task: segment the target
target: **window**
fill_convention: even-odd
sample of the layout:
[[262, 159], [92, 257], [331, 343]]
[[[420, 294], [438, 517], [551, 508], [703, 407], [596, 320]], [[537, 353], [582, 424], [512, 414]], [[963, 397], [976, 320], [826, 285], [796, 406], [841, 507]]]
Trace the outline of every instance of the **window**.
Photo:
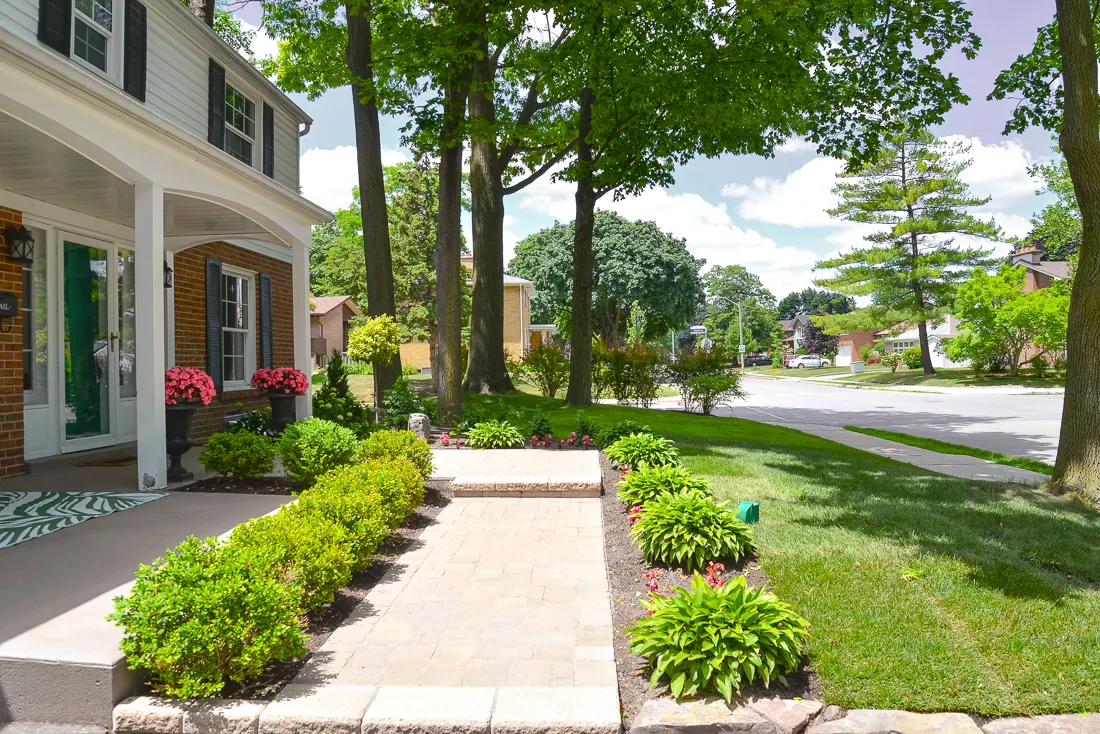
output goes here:
[[253, 163], [252, 151], [255, 138], [255, 107], [254, 103], [226, 82], [225, 89], [225, 151], [250, 167]]
[[75, 0], [73, 22], [73, 54], [78, 58], [100, 72], [107, 73], [108, 67], [108, 49], [111, 41], [113, 28], [113, 15], [112, 0]]
[[23, 266], [23, 295], [21, 306], [23, 321], [23, 384], [25, 405], [46, 405], [48, 401], [48, 360], [47, 317], [48, 306], [47, 287], [47, 260], [46, 231], [37, 229], [31, 229], [34, 240], [34, 262]]
[[254, 371], [255, 351], [254, 317], [251, 296], [253, 289], [253, 279], [251, 275], [229, 270], [223, 265], [222, 284], [223, 380], [226, 387], [232, 389], [246, 388]]
[[916, 346], [916, 341], [898, 341], [893, 343], [893, 352], [902, 352], [908, 348], [912, 348]]

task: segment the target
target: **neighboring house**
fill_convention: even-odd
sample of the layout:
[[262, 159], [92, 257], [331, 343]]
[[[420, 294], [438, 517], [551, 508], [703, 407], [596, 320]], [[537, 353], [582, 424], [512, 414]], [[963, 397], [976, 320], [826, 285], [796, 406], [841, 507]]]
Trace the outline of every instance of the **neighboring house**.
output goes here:
[[[947, 358], [940, 346], [942, 340], [957, 336], [960, 320], [954, 316], [947, 316], [943, 322], [929, 328], [928, 333], [928, 341], [932, 366], [938, 368], [965, 367], [966, 363], [955, 362]], [[878, 331], [876, 335], [881, 341], [888, 352], [903, 352], [907, 349], [920, 347], [918, 330], [915, 326], [900, 333], [891, 334], [889, 330]]]
[[[531, 325], [531, 301], [535, 294], [535, 286], [531, 281], [505, 274], [504, 279], [504, 349], [513, 358], [521, 358], [535, 343], [548, 342], [557, 329], [554, 325]], [[428, 342], [416, 340], [401, 345], [401, 360], [403, 365], [410, 364], [423, 371], [429, 370], [431, 363], [431, 350]], [[474, 272], [472, 255], [464, 255], [461, 260], [463, 266]], [[473, 279], [466, 282], [472, 287], [476, 278], [476, 272]]]
[[[177, 0], [0, 0], [0, 249], [0, 289], [19, 300], [19, 315], [0, 320], [0, 476], [24, 471], [24, 460], [136, 442], [135, 487], [166, 485], [164, 371], [173, 364], [202, 367], [214, 377], [219, 397], [196, 413], [193, 434], [199, 438], [221, 427], [224, 414], [264, 406], [266, 397], [248, 386], [254, 370], [270, 365], [310, 369], [308, 262], [311, 226], [329, 220], [330, 213], [299, 196], [299, 140], [312, 120], [293, 102]], [[14, 248], [30, 239], [30, 261], [18, 261]], [[299, 417], [311, 412], [308, 395], [296, 401]]]
[[310, 330], [312, 354], [316, 357], [326, 357], [334, 348], [346, 353], [348, 344], [349, 322], [353, 317], [362, 315], [362, 311], [351, 296], [312, 296], [311, 301]]
[[1067, 280], [1070, 272], [1070, 263], [1066, 261], [1042, 261], [1037, 247], [1030, 245], [1017, 247], [1012, 254], [1012, 264], [1025, 267], [1026, 272], [1024, 288], [1025, 293], [1051, 287], [1055, 280]]
[[802, 343], [806, 336], [806, 330], [810, 323], [810, 316], [805, 314], [798, 314], [792, 319], [778, 321], [783, 332], [783, 336], [781, 342], [781, 348], [784, 353], [795, 353], [802, 345]]
[[878, 340], [875, 329], [865, 331], [851, 332], [838, 335], [838, 350], [834, 362], [834, 366], [849, 366], [851, 362], [860, 360], [860, 351], [864, 346], [876, 344]]

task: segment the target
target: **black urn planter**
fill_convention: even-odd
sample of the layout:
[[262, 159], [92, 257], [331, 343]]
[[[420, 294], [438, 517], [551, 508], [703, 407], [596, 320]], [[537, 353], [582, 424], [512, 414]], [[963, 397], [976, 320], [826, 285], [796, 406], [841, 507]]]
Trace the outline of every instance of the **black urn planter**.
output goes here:
[[295, 421], [295, 401], [298, 396], [294, 393], [289, 394], [277, 391], [268, 391], [272, 412], [271, 418], [273, 430], [281, 435], [285, 428]]
[[182, 402], [172, 405], [166, 405], [166, 447], [170, 460], [170, 464], [167, 470], [167, 478], [169, 482], [187, 481], [193, 478], [193, 474], [184, 469], [181, 462], [181, 456], [192, 448], [192, 442], [190, 432], [194, 413], [200, 404], [196, 402]]

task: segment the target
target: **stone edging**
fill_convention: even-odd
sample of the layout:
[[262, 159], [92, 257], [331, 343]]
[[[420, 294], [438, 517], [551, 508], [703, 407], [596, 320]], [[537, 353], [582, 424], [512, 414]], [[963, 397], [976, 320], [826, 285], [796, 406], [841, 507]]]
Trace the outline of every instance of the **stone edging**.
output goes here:
[[567, 688], [509, 687], [421, 687], [329, 685], [288, 684], [273, 701], [217, 700], [169, 700], [146, 696], [128, 699], [114, 708], [113, 733], [120, 734], [297, 734], [308, 731], [336, 734], [519, 734], [618, 734], [620, 727], [618, 693], [614, 687]]
[[838, 707], [807, 700], [759, 699], [742, 706], [729, 706], [719, 699], [707, 699], [678, 703], [668, 697], [647, 702], [637, 716], [629, 734], [723, 734], [728, 731], [749, 734], [1100, 734], [1100, 714], [1076, 714], [994, 719], [980, 727], [969, 715], [959, 713], [914, 713], [905, 711], [858, 709], [846, 713]]

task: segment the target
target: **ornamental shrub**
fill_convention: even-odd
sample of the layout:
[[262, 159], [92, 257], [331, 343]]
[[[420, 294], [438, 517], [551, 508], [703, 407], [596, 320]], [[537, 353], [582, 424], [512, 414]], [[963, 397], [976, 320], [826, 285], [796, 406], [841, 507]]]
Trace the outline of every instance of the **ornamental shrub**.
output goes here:
[[275, 450], [274, 443], [271, 438], [244, 430], [218, 432], [208, 438], [199, 457], [199, 461], [203, 468], [219, 476], [237, 479], [247, 479], [261, 476], [273, 470], [274, 466]]
[[631, 530], [631, 535], [648, 562], [680, 567], [687, 571], [700, 570], [711, 560], [725, 560], [736, 561], [754, 548], [751, 527], [739, 519], [722, 504], [717, 503], [710, 497], [689, 491], [675, 494], [663, 494], [645, 505], [644, 514]]
[[349, 358], [358, 361], [387, 363], [398, 354], [401, 342], [398, 327], [392, 316], [384, 314], [379, 316], [367, 318], [359, 325], [351, 329], [348, 335], [347, 353]]
[[698, 375], [688, 379], [684, 385], [685, 392], [682, 394], [687, 405], [697, 405], [704, 415], [711, 415], [713, 409], [719, 405], [728, 403], [732, 398], [742, 398], [746, 396], [740, 385], [740, 375], [732, 372], [722, 374]]
[[391, 426], [398, 426], [407, 425], [409, 415], [413, 413], [425, 413], [425, 407], [423, 398], [413, 390], [405, 377], [400, 377], [395, 380], [393, 387], [383, 392], [383, 405], [385, 412], [386, 423]]
[[673, 445], [672, 441], [645, 433], [634, 433], [617, 439], [605, 449], [605, 456], [615, 464], [626, 464], [631, 470], [635, 470], [643, 464], [651, 466], [674, 465], [679, 465], [679, 452]]
[[433, 467], [433, 456], [428, 443], [411, 431], [403, 430], [382, 430], [372, 434], [359, 445], [359, 460], [366, 461], [377, 459], [395, 459], [401, 457], [408, 459], [417, 470], [422, 481], [431, 475]]
[[509, 448], [523, 446], [523, 437], [515, 426], [506, 421], [491, 420], [475, 424], [468, 432], [468, 444], [473, 447], [482, 449], [499, 448]]
[[573, 431], [578, 444], [585, 435], [592, 437], [599, 429], [596, 423], [589, 418], [583, 411], [577, 411]]
[[236, 431], [247, 431], [261, 436], [272, 437], [276, 435], [271, 422], [271, 407], [268, 406], [263, 408], [247, 412], [233, 423], [229, 430]]
[[916, 347], [911, 347], [903, 351], [900, 358], [907, 368], [915, 370], [923, 368], [922, 356], [922, 352], [920, 348]]
[[153, 689], [171, 698], [218, 697], [227, 682], [243, 682], [258, 677], [268, 664], [306, 653], [302, 621], [299, 616], [302, 601], [301, 590], [295, 583], [283, 584], [277, 577], [275, 556], [268, 550], [190, 537], [151, 565], [141, 565], [129, 594], [114, 599], [114, 612], [107, 617], [125, 629], [121, 646], [130, 669], [147, 671]]
[[359, 441], [355, 433], [347, 428], [319, 418], [311, 418], [290, 424], [277, 442], [277, 448], [282, 459], [283, 467], [289, 476], [304, 487], [312, 486], [318, 477], [336, 468], [354, 462], [357, 453]]
[[887, 352], [881, 356], [881, 364], [885, 367], [889, 367], [892, 373], [896, 373], [898, 367], [901, 363], [902, 359], [901, 354], [894, 352]]
[[528, 435], [541, 437], [552, 434], [552, 425], [548, 416], [540, 410], [536, 410], [531, 421], [531, 426]]
[[597, 369], [603, 374], [602, 380], [606, 380], [606, 386], [601, 386], [601, 392], [608, 390], [620, 405], [633, 404], [648, 407], [657, 396], [659, 387], [664, 378], [666, 365], [663, 356], [656, 351], [642, 347], [628, 349], [617, 347], [613, 348], [602, 348], [593, 354], [594, 363], [598, 361]]
[[[360, 570], [369, 566], [378, 547], [386, 538], [390, 529], [390, 521], [397, 512], [391, 502], [401, 494], [398, 479], [394, 476], [392, 485], [384, 485], [379, 489], [372, 477], [375, 473], [369, 466], [363, 464], [338, 468], [320, 478], [314, 486], [301, 494], [295, 507], [296, 511], [316, 522], [329, 522], [341, 526], [346, 533], [348, 549], [353, 560], [352, 571]], [[391, 504], [387, 505], [382, 494], [389, 489]]]
[[711, 497], [711, 489], [709, 483], [703, 478], [694, 476], [684, 468], [677, 466], [653, 466], [641, 465], [637, 470], [629, 473], [620, 483], [620, 488], [617, 496], [627, 506], [645, 505], [663, 495], [670, 493], [688, 493], [704, 497]]
[[[372, 468], [378, 473], [387, 472], [396, 476], [401, 489], [400, 499], [397, 505], [398, 510], [394, 515], [394, 527], [398, 527], [410, 515], [423, 504], [425, 493], [424, 478], [414, 464], [406, 457], [399, 456], [386, 459], [377, 459], [367, 463], [368, 468]], [[380, 478], [376, 477], [374, 481], [379, 482]]]
[[1038, 354], [1029, 359], [1028, 363], [1034, 376], [1042, 378], [1047, 374], [1049, 365], [1043, 355]]
[[312, 609], [334, 601], [336, 591], [349, 583], [355, 563], [347, 533], [343, 526], [326, 518], [308, 515], [297, 509], [297, 505], [291, 505], [274, 514], [258, 518], [235, 527], [230, 541], [232, 545], [270, 550], [274, 557], [277, 578], [285, 584], [296, 584], [301, 590], [304, 609]]
[[[701, 406], [705, 396], [709, 403], [708, 408], [712, 408], [721, 399], [723, 390], [728, 392], [728, 397], [740, 397], [741, 393], [738, 386], [740, 376], [733, 366], [733, 359], [720, 347], [716, 346], [711, 350], [680, 351], [675, 360], [668, 365], [668, 379], [681, 395], [687, 411]], [[698, 377], [729, 376], [732, 380], [715, 383], [697, 380]], [[710, 410], [703, 410], [708, 415]]]
[[801, 648], [808, 638], [808, 623], [789, 606], [759, 587], [749, 587], [744, 577], [739, 576], [713, 588], [696, 572], [690, 590], [676, 587], [671, 597], [653, 595], [641, 604], [652, 612], [626, 631], [631, 638], [631, 653], [647, 658], [651, 670], [650, 685], [666, 679], [673, 696], [682, 697], [714, 691], [728, 701], [745, 686], [759, 678], [768, 686], [774, 679], [785, 685], [785, 674], [798, 670], [801, 658]]
[[524, 356], [521, 365], [521, 374], [535, 384], [543, 397], [554, 398], [559, 390], [567, 385], [569, 377], [569, 359], [561, 348], [553, 343], [540, 343], [531, 348]]
[[650, 426], [644, 425], [634, 420], [626, 419], [604, 427], [597, 430], [593, 438], [597, 446], [601, 448], [606, 448], [622, 437], [637, 433], [651, 434]]

